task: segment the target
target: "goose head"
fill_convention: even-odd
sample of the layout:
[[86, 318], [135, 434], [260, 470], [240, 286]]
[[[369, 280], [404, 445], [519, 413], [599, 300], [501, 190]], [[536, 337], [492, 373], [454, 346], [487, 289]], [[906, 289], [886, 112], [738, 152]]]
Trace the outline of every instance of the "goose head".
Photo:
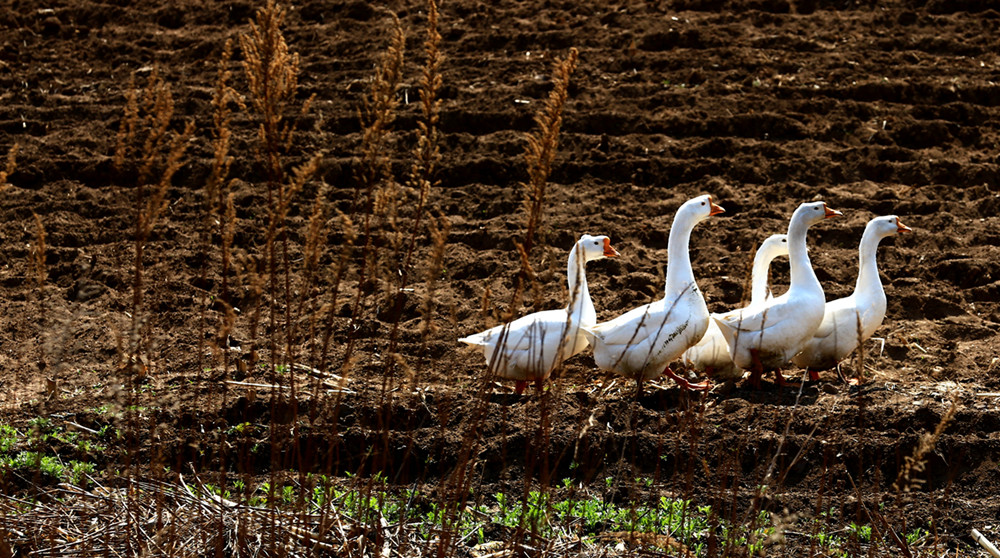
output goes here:
[[897, 233], [912, 232], [911, 228], [901, 223], [898, 216], [893, 215], [877, 217], [871, 220], [866, 227], [866, 229], [872, 229], [878, 238], [884, 238], [890, 236], [896, 235]]
[[759, 257], [769, 261], [779, 257], [788, 255], [788, 239], [787, 234], [776, 234], [769, 237], [763, 242], [758, 250]]
[[585, 263], [591, 261], [607, 257], [617, 257], [621, 254], [611, 246], [609, 237], [605, 236], [595, 236], [584, 233], [577, 243], [582, 251]]
[[717, 215], [725, 212], [724, 208], [714, 203], [711, 195], [703, 195], [694, 198], [686, 202], [678, 209], [675, 220], [680, 221], [689, 221], [693, 224], [697, 224], [711, 216]]
[[792, 221], [798, 221], [802, 222], [808, 227], [829, 218], [843, 215], [842, 212], [829, 208], [825, 203], [821, 201], [809, 202], [801, 204], [795, 211], [792, 216]]

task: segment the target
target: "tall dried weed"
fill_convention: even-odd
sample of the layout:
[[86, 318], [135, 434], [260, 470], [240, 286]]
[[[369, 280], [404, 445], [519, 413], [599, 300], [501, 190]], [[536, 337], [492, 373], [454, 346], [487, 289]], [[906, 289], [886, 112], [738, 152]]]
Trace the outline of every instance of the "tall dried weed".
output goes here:
[[[270, 381], [275, 382], [278, 366], [288, 366], [293, 362], [297, 340], [292, 315], [292, 273], [290, 262], [288, 236], [285, 232], [287, 217], [293, 201], [318, 168], [319, 154], [292, 168], [289, 174], [289, 159], [297, 123], [290, 115], [302, 116], [308, 113], [314, 97], [307, 98], [300, 106], [296, 99], [298, 90], [299, 56], [290, 51], [282, 30], [287, 11], [273, 0], [268, 0], [265, 6], [257, 11], [255, 21], [250, 22], [248, 32], [239, 36], [244, 71], [250, 93], [250, 105], [258, 120], [258, 156], [264, 166], [267, 179], [267, 226], [263, 259], [265, 263], [267, 282], [266, 294], [268, 311], [268, 329], [271, 333], [267, 340], [271, 374]], [[282, 314], [282, 325], [278, 324], [278, 314]], [[282, 337], [276, 333], [280, 329], [285, 333]], [[277, 244], [281, 245], [280, 257]]]
[[[357, 179], [351, 213], [351, 220], [360, 219], [360, 235], [363, 240], [358, 276], [358, 286], [351, 307], [351, 322], [356, 323], [361, 317], [362, 304], [367, 294], [375, 291], [368, 285], [378, 285], [381, 244], [375, 242], [377, 231], [376, 222], [394, 224], [396, 216], [395, 198], [397, 187], [391, 172], [387, 142], [399, 103], [396, 93], [401, 77], [405, 44], [405, 38], [400, 21], [395, 14], [391, 14], [389, 43], [378, 64], [368, 92], [363, 99], [359, 114], [362, 126], [360, 157], [357, 167]], [[347, 341], [343, 361], [345, 365], [351, 363], [356, 340], [352, 334]], [[348, 376], [350, 370], [344, 366], [341, 375]]]
[[133, 268], [131, 325], [123, 369], [128, 370], [130, 379], [142, 378], [146, 374], [143, 352], [148, 341], [148, 334], [144, 304], [144, 251], [152, 233], [168, 202], [167, 195], [173, 176], [184, 164], [188, 142], [194, 132], [194, 121], [188, 121], [180, 131], [171, 129], [174, 112], [174, 103], [170, 85], [161, 78], [157, 69], [153, 67], [142, 90], [136, 88], [134, 75], [130, 80], [129, 88], [126, 94], [126, 106], [119, 130], [113, 163], [116, 170], [126, 175], [125, 179], [134, 185], [134, 263]]
[[[527, 169], [528, 181], [522, 185], [523, 203], [527, 217], [524, 229], [524, 238], [517, 246], [521, 261], [521, 271], [515, 291], [515, 303], [511, 309], [518, 305], [525, 282], [534, 282], [534, 275], [529, 258], [542, 222], [547, 182], [557, 153], [559, 136], [563, 118], [563, 109], [568, 96], [570, 79], [578, 61], [578, 50], [572, 47], [566, 59], [556, 59], [553, 64], [552, 78], [553, 86], [541, 109], [535, 116], [536, 130], [526, 137], [527, 145], [524, 157]], [[536, 303], [540, 301], [540, 291], [535, 283], [534, 291]]]

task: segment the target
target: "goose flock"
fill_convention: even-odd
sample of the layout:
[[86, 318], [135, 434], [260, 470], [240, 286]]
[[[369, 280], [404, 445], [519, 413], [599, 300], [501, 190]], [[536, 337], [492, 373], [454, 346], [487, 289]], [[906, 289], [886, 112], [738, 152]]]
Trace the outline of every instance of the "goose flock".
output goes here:
[[[570, 299], [565, 309], [538, 312], [461, 339], [481, 352], [496, 376], [516, 381], [515, 393], [522, 394], [530, 380], [540, 389], [562, 361], [592, 346], [596, 366], [634, 380], [641, 395], [643, 381], [666, 375], [684, 389], [707, 390], [712, 386], [710, 380], [695, 383], [675, 373], [668, 365], [679, 358], [688, 370], [701, 372], [716, 381], [736, 381], [749, 372], [750, 385], [759, 388], [763, 373], [772, 372], [778, 385], [792, 385], [780, 371], [791, 364], [807, 371], [810, 380], [818, 380], [818, 372], [835, 368], [842, 379], [838, 364], [878, 329], [886, 313], [886, 297], [877, 271], [876, 252], [881, 239], [909, 230], [896, 215], [875, 217], [867, 224], [859, 245], [859, 272], [854, 292], [850, 296], [829, 302], [810, 262], [806, 240], [809, 227], [842, 214], [820, 201], [801, 204], [791, 215], [787, 233], [773, 235], [762, 243], [755, 256], [751, 273], [750, 305], [720, 314], [710, 314], [692, 271], [688, 242], [697, 224], [724, 211], [708, 194], [687, 201], [678, 209], [669, 233], [665, 297], [598, 324], [587, 284], [585, 266], [588, 261], [619, 256], [606, 236], [582, 235], [569, 252], [567, 277]], [[773, 298], [767, 284], [769, 266], [775, 258], [789, 257], [790, 283], [786, 293]]]

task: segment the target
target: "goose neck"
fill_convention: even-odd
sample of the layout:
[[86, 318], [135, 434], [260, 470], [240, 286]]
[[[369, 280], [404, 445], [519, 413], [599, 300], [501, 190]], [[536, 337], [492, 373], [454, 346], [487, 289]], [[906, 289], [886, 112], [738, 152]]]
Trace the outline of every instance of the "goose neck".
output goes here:
[[694, 285], [695, 281], [691, 264], [689, 249], [690, 239], [693, 228], [696, 223], [682, 215], [675, 218], [669, 234], [668, 245], [668, 254], [665, 291], [668, 296], [678, 294]]
[[809, 226], [804, 220], [793, 218], [788, 230], [790, 284], [789, 289], [796, 288], [815, 288], [822, 289], [811, 265], [806, 242], [806, 237]]
[[764, 301], [767, 296], [769, 268], [771, 263], [774, 258], [771, 254], [766, 254], [759, 250], [754, 260], [751, 273], [751, 305], [755, 305]]
[[861, 241], [859, 249], [859, 271], [855, 291], [857, 293], [864, 294], [883, 291], [877, 265], [877, 249], [881, 239], [872, 229], [866, 229]]
[[592, 304], [590, 297], [585, 268], [585, 257], [578, 242], [573, 248], [570, 253], [567, 266], [567, 278], [569, 293], [569, 310], [575, 315], [577, 310]]

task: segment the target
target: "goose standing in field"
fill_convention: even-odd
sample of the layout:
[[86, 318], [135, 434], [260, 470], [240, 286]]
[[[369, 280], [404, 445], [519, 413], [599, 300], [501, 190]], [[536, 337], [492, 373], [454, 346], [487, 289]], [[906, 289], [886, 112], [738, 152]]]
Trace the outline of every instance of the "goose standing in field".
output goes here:
[[781, 296], [753, 306], [714, 318], [727, 342], [734, 365], [751, 371], [751, 383], [758, 388], [763, 370], [773, 370], [778, 385], [789, 385], [779, 370], [797, 354], [812, 336], [823, 320], [825, 301], [825, 295], [811, 265], [806, 244], [806, 235], [809, 227], [827, 218], [842, 215], [839, 211], [833, 210], [821, 202], [802, 203], [792, 215], [787, 233], [790, 265], [790, 285], [788, 291]]
[[666, 366], [703, 336], [708, 326], [708, 310], [703, 296], [696, 283], [691, 266], [689, 247], [690, 234], [696, 225], [710, 216], [725, 212], [723, 208], [713, 203], [711, 196], [704, 195], [688, 201], [678, 209], [669, 233], [665, 296], [657, 301], [634, 309], [607, 322], [581, 328], [593, 345], [595, 362], [601, 369], [614, 371], [637, 381], [637, 395], [642, 393], [642, 381], [666, 374], [685, 389], [708, 389], [708, 383], [692, 384], [674, 373]]
[[566, 359], [584, 350], [589, 342], [580, 331], [580, 326], [596, 324], [596, 314], [588, 288], [585, 269], [586, 262], [620, 255], [611, 245], [608, 236], [593, 236], [584, 234], [575, 244], [568, 257], [567, 276], [570, 298], [568, 306], [563, 309], [536, 312], [513, 321], [458, 340], [478, 348], [498, 377], [516, 380], [516, 394], [522, 394], [529, 380], [533, 380], [539, 390], [556, 366]]
[[[729, 381], [741, 379], [744, 370], [734, 365], [726, 340], [714, 319], [711, 319], [705, 334], [697, 344], [689, 348], [682, 356], [684, 363], [695, 370], [703, 371], [715, 381]], [[751, 271], [751, 294], [749, 307], [761, 304], [772, 298], [768, 285], [768, 276], [770, 264], [775, 258], [788, 255], [788, 243], [786, 234], [777, 234], [769, 237], [762, 243], [756, 252]], [[713, 317], [729, 315], [740, 310], [734, 310], [723, 314], [712, 314]]]
[[882, 239], [911, 230], [894, 215], [877, 217], [869, 221], [863, 233], [859, 248], [859, 271], [855, 289], [850, 296], [826, 303], [824, 317], [818, 329], [793, 361], [797, 366], [807, 369], [811, 380], [818, 380], [818, 371], [836, 367], [839, 377], [846, 382], [853, 383], [845, 379], [839, 369], [839, 362], [857, 348], [859, 344], [867, 340], [882, 323], [886, 312], [887, 300], [879, 275], [876, 258], [877, 249]]

